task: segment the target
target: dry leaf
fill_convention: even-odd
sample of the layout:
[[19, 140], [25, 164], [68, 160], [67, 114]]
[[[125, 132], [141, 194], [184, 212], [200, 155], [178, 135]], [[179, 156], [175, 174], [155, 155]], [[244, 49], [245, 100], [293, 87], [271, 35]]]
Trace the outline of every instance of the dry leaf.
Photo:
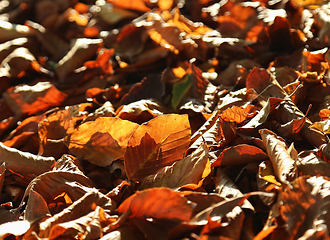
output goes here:
[[65, 143], [73, 154], [80, 158], [83, 158], [99, 166], [107, 166], [117, 159], [120, 159], [124, 157], [128, 139], [139, 125], [129, 121], [113, 117], [100, 117], [92, 122], [87, 122], [82, 124], [65, 138]]
[[4, 98], [12, 110], [14, 112], [18, 115], [31, 115], [46, 111], [52, 108], [60, 105], [66, 99], [67, 95], [58, 90], [58, 89], [49, 82], [40, 82], [32, 86], [30, 86], [25, 84], [10, 88], [4, 94]]
[[166, 167], [160, 171], [155, 175], [151, 175], [144, 179], [141, 185], [143, 189], [147, 188], [156, 187], [165, 187], [177, 189], [187, 184], [194, 184], [201, 185], [204, 178], [208, 176], [211, 171], [210, 166], [208, 159], [208, 148], [206, 144], [202, 142], [201, 146], [188, 156], [176, 162], [171, 166]]
[[147, 176], [155, 173], [163, 167], [169, 165], [182, 158], [185, 151], [186, 151], [190, 141], [190, 125], [186, 115], [168, 114], [170, 115], [162, 115], [147, 122], [138, 127], [129, 139], [127, 144], [127, 148], [124, 159], [125, 166], [127, 177], [131, 180], [140, 180]]
[[128, 212], [130, 218], [145, 218], [164, 219], [184, 221], [189, 221], [193, 210], [193, 204], [188, 202], [188, 200], [179, 193], [167, 188], [153, 188], [149, 189], [135, 193], [127, 199], [118, 207], [117, 211], [122, 214]]
[[291, 154], [285, 143], [274, 133], [266, 129], [263, 129], [259, 131], [267, 150], [267, 152], [271, 160], [274, 167], [275, 172], [279, 180], [283, 183], [287, 183], [294, 180], [298, 175], [296, 163], [295, 159], [293, 159]]

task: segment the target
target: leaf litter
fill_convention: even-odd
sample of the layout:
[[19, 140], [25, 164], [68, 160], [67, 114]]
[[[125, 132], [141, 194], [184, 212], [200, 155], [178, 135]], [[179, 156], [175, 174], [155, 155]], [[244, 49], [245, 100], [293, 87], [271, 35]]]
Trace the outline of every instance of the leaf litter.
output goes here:
[[97, 0], [15, 1], [1, 0], [0, 9], [0, 239], [203, 239], [330, 239], [329, 181], [330, 169], [329, 118], [330, 114], [329, 47], [329, 24], [330, 2], [317, 0], [259, 1], [235, 1]]

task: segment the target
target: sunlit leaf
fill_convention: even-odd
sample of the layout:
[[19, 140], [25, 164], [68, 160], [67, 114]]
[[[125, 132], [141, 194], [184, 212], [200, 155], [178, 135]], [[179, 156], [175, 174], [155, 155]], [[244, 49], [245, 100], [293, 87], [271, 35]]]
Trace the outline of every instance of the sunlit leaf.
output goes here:
[[144, 179], [142, 183], [143, 188], [155, 187], [159, 187], [178, 188], [187, 184], [191, 184], [192, 183], [197, 184], [202, 183], [202, 181], [210, 172], [210, 166], [208, 160], [208, 149], [206, 144], [202, 142], [201, 146], [190, 155], [174, 163], [172, 166], [166, 167], [159, 172], [155, 175], [150, 176]]
[[107, 166], [117, 159], [123, 158], [124, 156], [128, 139], [138, 126], [138, 124], [125, 120], [113, 117], [101, 117], [92, 122], [87, 122], [81, 125], [65, 138], [65, 142], [71, 152], [78, 157], [82, 157], [95, 164], [101, 166]]
[[67, 95], [58, 90], [56, 87], [49, 82], [38, 82], [36, 85], [30, 86], [25, 84], [16, 86], [9, 89], [4, 93], [4, 97], [6, 101], [11, 108], [17, 115], [24, 114], [31, 115], [42, 112], [54, 107], [58, 106], [66, 99]]
[[286, 183], [292, 181], [296, 178], [298, 174], [295, 159], [292, 158], [290, 151], [286, 145], [284, 141], [283, 141], [274, 133], [266, 129], [259, 130], [259, 132], [267, 149], [267, 152], [271, 160], [276, 174], [279, 179], [282, 183]]
[[188, 119], [186, 115], [168, 114], [170, 115], [162, 115], [147, 122], [138, 127], [129, 139], [127, 144], [127, 148], [124, 160], [127, 177], [131, 180], [140, 180], [147, 176], [155, 173], [163, 167], [169, 165], [182, 158], [185, 151], [186, 151], [190, 141], [190, 127]]
[[153, 188], [149, 189], [135, 193], [127, 199], [118, 207], [117, 211], [120, 213], [130, 212], [129, 218], [147, 218], [164, 219], [185, 221], [189, 221], [193, 210], [193, 204], [189, 203], [188, 200], [179, 193], [167, 188]]

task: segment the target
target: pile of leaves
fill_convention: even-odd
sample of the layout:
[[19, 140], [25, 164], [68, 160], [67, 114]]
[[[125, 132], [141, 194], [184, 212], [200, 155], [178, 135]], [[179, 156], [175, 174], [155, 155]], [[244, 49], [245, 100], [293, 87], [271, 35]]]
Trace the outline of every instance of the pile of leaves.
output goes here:
[[174, 0], [0, 0], [0, 163], [0, 239], [236, 239], [330, 239], [330, 146], [328, 136], [330, 132], [330, 51], [330, 2], [319, 0], [254, 1]]

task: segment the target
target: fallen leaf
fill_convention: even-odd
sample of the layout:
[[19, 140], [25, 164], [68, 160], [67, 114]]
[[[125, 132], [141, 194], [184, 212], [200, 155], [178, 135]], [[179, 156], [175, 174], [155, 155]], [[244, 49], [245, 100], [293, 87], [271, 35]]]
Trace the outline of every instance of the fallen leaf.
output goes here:
[[82, 124], [65, 138], [65, 143], [73, 154], [74, 154], [78, 157], [83, 158], [99, 166], [107, 166], [117, 159], [123, 158], [124, 156], [128, 140], [134, 131], [138, 128], [139, 124], [113, 117], [100, 117], [92, 122], [87, 122]]
[[256, 161], [260, 161], [264, 160], [268, 158], [268, 155], [261, 149], [255, 146], [250, 145], [246, 144], [239, 144], [241, 145], [232, 146], [224, 149], [220, 154], [216, 161], [212, 163], [212, 167], [224, 166], [231, 165], [242, 165], [250, 163]]
[[31, 115], [39, 113], [48, 110], [53, 107], [59, 106], [66, 99], [67, 95], [58, 90], [58, 89], [49, 82], [40, 82], [32, 86], [24, 84], [9, 88], [4, 94], [4, 98], [12, 110], [14, 112], [18, 115]]
[[210, 165], [208, 159], [208, 148], [206, 144], [202, 143], [200, 147], [197, 149], [190, 155], [176, 162], [171, 166], [166, 167], [157, 173], [157, 174], [146, 177], [141, 184], [142, 189], [156, 187], [166, 187], [170, 188], [175, 189], [179, 188], [187, 184], [194, 184], [201, 185], [204, 178], [208, 176], [211, 172]]
[[271, 160], [276, 174], [279, 180], [283, 183], [287, 183], [293, 181], [298, 175], [296, 163], [291, 154], [284, 141], [283, 141], [274, 133], [266, 129], [263, 129], [259, 131], [267, 150], [267, 152]]
[[170, 115], [162, 115], [149, 121], [139, 126], [129, 139], [127, 144], [127, 148], [124, 159], [125, 166], [127, 177], [131, 180], [140, 180], [147, 176], [155, 173], [163, 167], [169, 165], [182, 158], [189, 144], [190, 134], [190, 127], [188, 119], [186, 115], [168, 114]]
[[167, 108], [161, 104], [158, 100], [152, 99], [148, 99], [144, 100], [140, 100], [135, 102], [133, 102], [127, 105], [122, 105], [117, 109], [116, 113], [116, 117], [121, 118], [119, 119], [127, 120], [141, 124], [161, 115], [166, 112], [167, 112]]
[[72, 72], [76, 69], [83, 66], [83, 65], [85, 61], [90, 59], [92, 56], [96, 54], [97, 49], [101, 46], [102, 40], [100, 39], [94, 39], [80, 38], [75, 40], [72, 47], [68, 53], [60, 60], [56, 66], [56, 72], [60, 80], [60, 82], [63, 82], [68, 74]]
[[179, 193], [167, 188], [153, 188], [138, 192], [134, 194], [127, 199], [118, 207], [117, 211], [122, 214], [129, 211], [129, 218], [146, 218], [163, 219], [167, 219], [175, 221], [189, 221], [193, 210], [193, 204], [189, 203], [188, 200]]
[[54, 164], [55, 160], [53, 157], [44, 157], [35, 155], [27, 152], [23, 152], [6, 146], [2, 143], [0, 143], [0, 161], [6, 163], [6, 168], [23, 175], [29, 174], [33, 174], [38, 175], [51, 170], [51, 166]]

